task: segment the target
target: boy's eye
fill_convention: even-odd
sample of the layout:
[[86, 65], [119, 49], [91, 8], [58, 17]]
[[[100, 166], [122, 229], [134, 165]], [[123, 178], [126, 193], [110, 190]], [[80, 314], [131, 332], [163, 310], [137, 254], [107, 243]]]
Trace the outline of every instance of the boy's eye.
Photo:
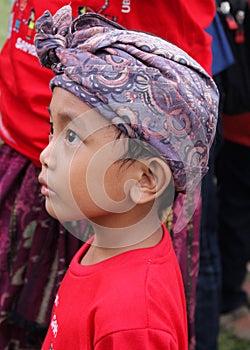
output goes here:
[[54, 133], [54, 129], [53, 124], [54, 123], [50, 122], [49, 123], [51, 127], [50, 126], [50, 131], [49, 135], [53, 135]]
[[78, 135], [73, 131], [71, 130], [67, 130], [66, 133], [66, 139], [69, 143], [74, 144], [80, 141], [80, 139]]

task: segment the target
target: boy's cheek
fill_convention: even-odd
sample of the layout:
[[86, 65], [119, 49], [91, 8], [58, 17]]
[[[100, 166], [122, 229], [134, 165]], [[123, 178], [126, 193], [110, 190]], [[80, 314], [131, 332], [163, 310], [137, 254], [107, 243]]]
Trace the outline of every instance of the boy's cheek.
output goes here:
[[113, 166], [109, 167], [104, 175], [103, 180], [103, 187], [105, 195], [110, 199], [116, 202], [124, 201], [129, 193], [126, 193], [126, 183], [124, 179], [123, 175], [119, 170], [119, 165], [114, 164]]

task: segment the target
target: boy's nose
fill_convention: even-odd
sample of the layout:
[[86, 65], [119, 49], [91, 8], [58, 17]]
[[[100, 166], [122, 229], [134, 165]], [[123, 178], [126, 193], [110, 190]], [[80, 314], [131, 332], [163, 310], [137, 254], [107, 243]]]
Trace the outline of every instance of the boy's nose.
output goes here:
[[49, 167], [51, 168], [52, 164], [51, 150], [52, 146], [51, 148], [51, 141], [41, 153], [40, 156], [40, 161], [42, 165], [42, 166]]

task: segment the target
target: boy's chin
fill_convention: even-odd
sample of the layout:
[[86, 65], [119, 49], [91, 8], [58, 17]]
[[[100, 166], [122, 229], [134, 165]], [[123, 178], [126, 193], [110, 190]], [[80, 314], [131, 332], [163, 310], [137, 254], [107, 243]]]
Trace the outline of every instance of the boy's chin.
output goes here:
[[56, 219], [60, 220], [59, 219], [54, 210], [52, 206], [51, 207], [51, 203], [48, 203], [47, 199], [46, 202], [45, 207], [48, 214], [55, 219]]
[[86, 220], [86, 217], [81, 213], [77, 211], [75, 212], [71, 212], [65, 208], [64, 209], [60, 208], [58, 209], [57, 210], [56, 205], [52, 205], [51, 201], [48, 199], [46, 199], [45, 206], [47, 213], [52, 217], [57, 220], [61, 223], [72, 222]]

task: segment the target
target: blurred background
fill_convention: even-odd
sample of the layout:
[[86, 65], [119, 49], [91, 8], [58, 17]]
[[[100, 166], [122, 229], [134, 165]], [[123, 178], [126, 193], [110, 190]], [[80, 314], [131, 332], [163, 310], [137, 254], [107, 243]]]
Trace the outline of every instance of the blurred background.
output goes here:
[[0, 47], [2, 47], [4, 41], [7, 35], [9, 18], [9, 14], [11, 6], [12, 1], [10, 0], [1, 0], [0, 3]]

